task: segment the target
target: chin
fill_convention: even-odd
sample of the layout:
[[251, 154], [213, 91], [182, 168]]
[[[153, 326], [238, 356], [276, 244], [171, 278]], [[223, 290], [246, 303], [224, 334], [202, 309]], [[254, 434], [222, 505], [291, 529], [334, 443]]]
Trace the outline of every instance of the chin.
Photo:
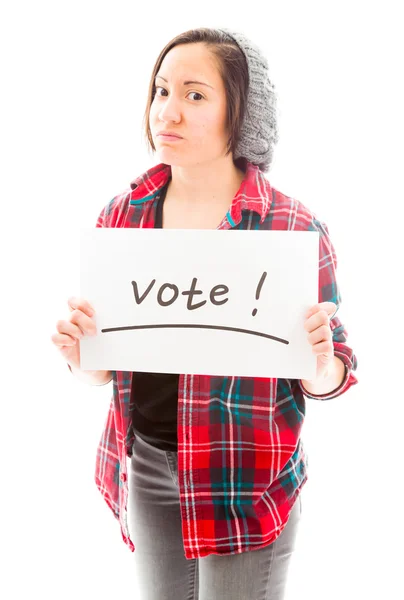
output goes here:
[[191, 159], [193, 158], [178, 155], [178, 153], [173, 152], [169, 150], [164, 149], [164, 150], [155, 152], [158, 156], [159, 162], [172, 166], [177, 167], [186, 167], [195, 166], [196, 162]]

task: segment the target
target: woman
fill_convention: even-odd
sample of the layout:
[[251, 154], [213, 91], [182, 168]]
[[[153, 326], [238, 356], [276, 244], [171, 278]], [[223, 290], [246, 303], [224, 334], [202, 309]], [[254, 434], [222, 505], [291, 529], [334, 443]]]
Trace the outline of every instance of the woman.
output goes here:
[[155, 600], [216, 599], [282, 599], [301, 512], [301, 491], [307, 480], [307, 461], [300, 438], [307, 398], [324, 400], [339, 396], [355, 383], [356, 356], [346, 343], [346, 330], [335, 315], [341, 300], [335, 276], [337, 261], [326, 225], [300, 203], [274, 189], [262, 174], [269, 169], [277, 137], [276, 98], [266, 59], [244, 35], [224, 30], [198, 29], [181, 34], [164, 47], [153, 68], [145, 117], [146, 135], [152, 149], [158, 152], [161, 162], [133, 181], [130, 189], [115, 197], [100, 213], [97, 227], [148, 227], [210, 229], [314, 230], [319, 232], [319, 302], [307, 313], [304, 325], [318, 362], [315, 380], [246, 378], [109, 371], [80, 372], [79, 338], [95, 333], [94, 310], [84, 298], [70, 298], [70, 318], [59, 322], [53, 339], [74, 374], [84, 381], [101, 385], [113, 380], [113, 398], [97, 454], [95, 483], [120, 524], [123, 540], [134, 553], [136, 579], [142, 597]]

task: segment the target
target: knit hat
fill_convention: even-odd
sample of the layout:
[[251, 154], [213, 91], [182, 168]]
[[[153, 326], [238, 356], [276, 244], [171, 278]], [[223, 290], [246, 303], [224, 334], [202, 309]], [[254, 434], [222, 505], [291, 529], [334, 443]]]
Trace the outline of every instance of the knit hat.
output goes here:
[[249, 86], [246, 111], [240, 134], [240, 138], [236, 147], [233, 158], [245, 157], [250, 162], [259, 166], [261, 171], [268, 171], [272, 162], [274, 145], [278, 142], [277, 107], [277, 99], [274, 85], [269, 78], [268, 61], [259, 48], [240, 32], [235, 32], [223, 27], [220, 31], [231, 37], [238, 45], [246, 56], [249, 75]]

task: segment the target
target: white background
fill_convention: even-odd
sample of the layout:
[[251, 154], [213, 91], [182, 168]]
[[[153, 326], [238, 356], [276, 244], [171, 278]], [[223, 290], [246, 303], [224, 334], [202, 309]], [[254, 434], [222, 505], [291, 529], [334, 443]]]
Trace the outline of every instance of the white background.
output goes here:
[[343, 396], [326, 402], [308, 401], [303, 437], [309, 456], [309, 479], [303, 492], [303, 516], [291, 567], [286, 600], [298, 598], [323, 599], [402, 598], [402, 424], [403, 420], [402, 341], [402, 252], [403, 154], [402, 25], [399, 2], [293, 2], [211, 3], [169, 2], [15, 1], [5, 4], [0, 13], [1, 75], [1, 224], [2, 278], [1, 309], [3, 332], [0, 456], [1, 462], [1, 596], [8, 599], [137, 598], [131, 552], [122, 542], [119, 527], [93, 481], [96, 450], [109, 406], [113, 386], [91, 387], [74, 379], [50, 340], [57, 321], [68, 316], [67, 298], [79, 292], [78, 228], [94, 226], [101, 208], [139, 174], [159, 161], [147, 153], [141, 129], [149, 75], [160, 51], [173, 36], [194, 26], [225, 26], [241, 30], [266, 52], [280, 100], [280, 139], [268, 177], [275, 188], [303, 202], [327, 223], [338, 257], [338, 276], [343, 302], [339, 312], [359, 361], [358, 384]]

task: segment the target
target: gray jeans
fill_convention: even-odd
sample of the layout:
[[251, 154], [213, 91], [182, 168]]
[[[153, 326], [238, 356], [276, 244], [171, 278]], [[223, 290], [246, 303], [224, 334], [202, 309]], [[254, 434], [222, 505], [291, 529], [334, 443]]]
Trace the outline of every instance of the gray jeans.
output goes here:
[[294, 548], [295, 539], [301, 514], [301, 496], [295, 503], [286, 526], [278, 538], [267, 547], [234, 555], [210, 555], [202, 558], [187, 560], [184, 554], [180, 513], [177, 462], [177, 453], [156, 449], [136, 436], [128, 474], [129, 493], [128, 500], [128, 525], [130, 536], [136, 548], [132, 555], [134, 563], [134, 577], [138, 594], [131, 596], [135, 600], [282, 600], [284, 596], [288, 569]]

